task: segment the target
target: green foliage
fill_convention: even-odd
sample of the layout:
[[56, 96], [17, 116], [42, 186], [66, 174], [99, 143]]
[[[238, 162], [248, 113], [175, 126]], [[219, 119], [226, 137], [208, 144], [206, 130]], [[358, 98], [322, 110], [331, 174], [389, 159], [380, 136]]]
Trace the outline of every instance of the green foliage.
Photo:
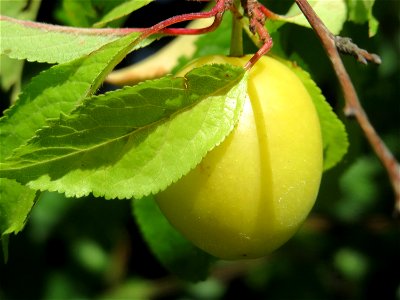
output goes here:
[[[105, 76], [130, 50], [142, 44], [135, 42], [138, 32], [112, 42], [87, 33], [78, 35], [86, 39], [77, 43], [85, 46], [70, 50], [77, 33], [37, 28], [8, 19], [3, 19], [1, 23], [6, 34], [2, 36], [2, 51], [12, 57], [51, 62], [73, 61], [52, 67], [32, 80], [21, 95], [16, 105], [7, 111], [0, 121], [1, 135], [2, 176], [16, 179], [34, 189], [63, 192], [68, 196], [82, 197], [90, 193], [108, 198], [139, 198], [162, 190], [185, 174], [198, 163], [207, 152], [222, 141], [234, 126], [242, 106], [245, 90], [245, 79], [240, 80], [242, 74], [229, 70], [208, 67], [208, 71], [200, 69], [191, 73], [186, 80], [169, 77], [83, 100], [93, 94]], [[321, 96], [314, 83], [303, 74], [302, 78], [313, 96], [320, 115], [325, 146], [325, 169], [329, 168], [339, 161], [347, 147], [342, 127]], [[219, 53], [228, 47], [230, 22], [227, 17], [217, 31], [204, 36], [204, 40], [219, 40], [218, 47], [205, 47], [206, 43], [199, 41], [196, 56]], [[116, 1], [108, 14], [96, 18], [105, 22], [121, 16], [121, 9], [127, 5], [131, 11], [140, 8], [151, 1], [117, 3]], [[105, 4], [100, 1], [95, 4], [63, 1], [64, 12], [76, 12], [77, 24], [83, 25], [89, 19], [79, 14], [83, 4], [92, 8]], [[41, 48], [25, 39], [31, 35], [45, 37], [40, 39]], [[15, 32], [19, 32], [23, 38], [15, 39]], [[32, 115], [36, 107], [42, 108]], [[116, 36], [104, 36], [112, 40]], [[47, 121], [59, 117], [59, 121]], [[102, 183], [107, 179], [108, 185]], [[46, 51], [50, 48], [56, 51]]]
[[152, 2], [154, 0], [115, 0], [111, 1], [105, 0], [89, 0], [85, 1], [67, 0], [63, 0], [60, 8], [55, 12], [59, 20], [68, 25], [78, 27], [102, 27], [106, 26], [117, 27], [122, 24], [126, 16], [127, 16], [134, 11]]
[[199, 163], [202, 157], [217, 144], [219, 144], [232, 129], [237, 120], [246, 96], [246, 80], [242, 79], [244, 72], [241, 68], [215, 65], [197, 69], [187, 74], [185, 78], [165, 77], [159, 80], [149, 81], [129, 88], [88, 99], [69, 116], [61, 116], [59, 121], [50, 123], [48, 127], [41, 130], [27, 145], [16, 150], [11, 157], [2, 164], [0, 174], [6, 177], [14, 178], [36, 189], [62, 192], [69, 196], [81, 197], [90, 193], [108, 198], [140, 198], [151, 193], [156, 193], [178, 179]]
[[211, 263], [216, 259], [202, 251], [193, 245], [171, 226], [158, 207], [155, 201], [152, 197], [133, 200], [133, 212], [140, 227], [142, 233], [154, 254], [167, 269], [178, 276], [190, 281], [194, 281], [205, 280], [208, 276]]
[[[1, 68], [0, 73], [0, 85], [2, 89], [7, 91], [14, 85], [14, 95], [19, 92], [20, 86], [20, 81], [24, 62], [19, 60], [13, 59], [4, 55], [0, 55], [0, 64]], [[27, 20], [35, 20], [41, 1], [35, 1], [29, 4], [27, 0], [17, 0], [15, 1], [5, 1], [1, 2], [0, 10], [0, 14], [20, 19]], [[0, 48], [3, 41], [3, 31], [0, 29], [2, 34], [1, 35], [1, 39]], [[0, 22], [0, 27], [1, 29], [1, 20]]]
[[[316, 207], [309, 221], [288, 244], [264, 261], [212, 264], [216, 271], [207, 281], [193, 285], [187, 285], [170, 277], [164, 268], [189, 280], [205, 279], [212, 259], [181, 238], [160, 214], [151, 197], [129, 201], [108, 201], [93, 197], [67, 198], [61, 194], [44, 192], [40, 194], [36, 189], [65, 191], [68, 195], [82, 196], [92, 193], [110, 198], [140, 196], [160, 190], [183, 175], [228, 134], [234, 125], [240, 112], [246, 78], [240, 70], [221, 66], [195, 70], [191, 79], [167, 77], [104, 94], [99, 90], [105, 77], [128, 53], [152, 42], [155, 36], [138, 43], [138, 33], [123, 37], [115, 35], [92, 35], [84, 31], [57, 31], [57, 27], [35, 28], [8, 18], [0, 17], [1, 80], [3, 89], [7, 90], [21, 79], [21, 60], [4, 61], [10, 57], [38, 62], [60, 63], [32, 78], [24, 71], [26, 84], [16, 103], [5, 111], [0, 121], [0, 157], [2, 174], [30, 183], [26, 186], [6, 178], [0, 178], [0, 231], [5, 255], [10, 234], [20, 232], [27, 222], [25, 230], [10, 240], [10, 258], [8, 264], [0, 264], [0, 298], [10, 299], [23, 298], [53, 299], [58, 298], [141, 298], [160, 297], [203, 299], [236, 297], [241, 291], [249, 298], [290, 299], [360, 299], [373, 298], [396, 299], [400, 275], [395, 267], [399, 264], [398, 224], [392, 219], [392, 194], [383, 169], [373, 156], [361, 133], [351, 121], [345, 122], [351, 144], [346, 158], [339, 163], [348, 146], [344, 127], [335, 114], [340, 114], [341, 93], [327, 61], [311, 31], [288, 23], [307, 25], [293, 5], [288, 18], [273, 22], [274, 53], [286, 58], [300, 55], [320, 90], [305, 72], [292, 66], [312, 95], [321, 120], [325, 150], [324, 170], [337, 166], [325, 173]], [[349, 59], [346, 63], [365, 107], [385, 139], [398, 148], [398, 116], [394, 108], [399, 93], [394, 83], [398, 79], [397, 49], [394, 40], [398, 38], [398, 1], [320, 1], [309, 1], [333, 32], [349, 35], [362, 47], [382, 54], [382, 67], [361, 68]], [[64, 0], [57, 10], [57, 16], [66, 24], [84, 27], [120, 26], [130, 12], [151, 1]], [[227, 14], [216, 31], [201, 36], [196, 43], [195, 57], [211, 54], [228, 54], [231, 20]], [[1, 14], [22, 19], [33, 19], [40, 1], [1, 1]], [[284, 1], [267, 0], [264, 5], [287, 8]], [[253, 52], [256, 48], [245, 36], [245, 52]], [[163, 267], [149, 254], [148, 246]], [[132, 222], [131, 203], [137, 223]], [[7, 102], [6, 95], [2, 94], [2, 106]], [[221, 78], [228, 71], [232, 78]], [[367, 41], [366, 34], [377, 37]], [[332, 106], [322, 98], [325, 93]]]
[[302, 81], [312, 98], [320, 120], [323, 143], [324, 155], [324, 162], [323, 167], [325, 171], [333, 167], [342, 160], [343, 157], [346, 153], [349, 145], [346, 130], [342, 122], [341, 122], [333, 111], [331, 106], [327, 103], [321, 91], [307, 72], [293, 64], [287, 63], [285, 64], [292, 69]]
[[9, 90], [14, 84], [19, 92], [20, 84], [20, 80], [22, 72], [23, 66], [24, 61], [19, 61], [2, 55], [0, 58], [1, 72], [0, 83], [0, 87], [4, 90]]
[[[114, 66], [128, 53], [131, 47], [131, 37], [128, 36], [103, 47], [91, 55], [76, 60], [70, 63], [55, 66], [44, 72], [30, 82], [15, 105], [10, 108], [0, 120], [0, 160], [4, 160], [17, 148], [32, 138], [37, 130], [46, 124], [48, 118], [56, 118], [61, 114], [68, 114], [84, 98], [91, 95], [101, 83], [105, 75]], [[29, 188], [14, 183], [10, 185], [9, 181], [4, 181], [3, 189], [11, 188], [11, 191], [19, 191], [25, 195], [25, 202], [29, 203], [33, 201], [34, 195]], [[2, 224], [8, 224], [14, 217], [12, 213], [12, 205], [4, 207], [1, 220]], [[19, 220], [25, 221], [29, 211], [20, 211]], [[12, 204], [20, 200], [16, 197], [11, 197], [7, 200]], [[1, 234], [10, 233], [8, 229]], [[25, 223], [20, 221], [19, 227]], [[42, 107], [38, 112], [36, 107]]]
[[92, 95], [99, 86], [107, 73], [130, 51], [133, 36], [127, 36], [105, 46], [88, 56], [83, 57], [69, 63], [58, 65], [51, 68], [43, 72], [29, 83], [20, 96], [16, 104], [6, 111], [0, 121], [0, 159], [3, 160], [11, 154], [13, 150], [25, 143], [32, 137], [37, 130], [46, 124], [47, 119], [52, 118], [57, 118], [61, 114], [67, 114], [86, 97]]
[[106, 25], [110, 26], [111, 23], [115, 25], [115, 21], [125, 17], [129, 15], [131, 13], [148, 4], [154, 0], [130, 0], [132, 1], [127, 1], [122, 3], [106, 13], [99, 21], [94, 24], [93, 23], [93, 27], [105, 27]]
[[348, 20], [359, 24], [368, 23], [369, 31], [369, 36], [371, 37], [375, 35], [378, 29], [379, 23], [373, 15], [372, 11], [375, 1], [376, 0], [347, 0], [347, 2], [349, 13]]
[[[94, 1], [81, 1], [67, 0], [63, 0], [61, 9], [57, 11], [57, 15], [58, 19], [64, 22], [65, 24], [76, 27], [89, 27], [96, 21], [101, 18], [98, 14]], [[108, 1], [114, 5], [118, 5], [121, 1]]]
[[[339, 180], [339, 184], [343, 193], [343, 198], [335, 203], [335, 208], [337, 215], [339, 218], [348, 222], [354, 221], [362, 217], [373, 205], [373, 201], [378, 195], [378, 189], [377, 184], [375, 181], [379, 168], [378, 163], [376, 160], [369, 158], [360, 158], [354, 162], [352, 166], [348, 168]], [[359, 179], [356, 181], [353, 179], [355, 178]]]
[[35, 202], [37, 192], [12, 180], [4, 178], [0, 178], [0, 234], [1, 232], [0, 240], [3, 246], [4, 260], [7, 261], [8, 257], [8, 236], [12, 233], [16, 234], [22, 230], [28, 218], [28, 216]]
[[41, 4], [41, 0], [34, 1], [32, 2], [28, 0], [21, 0], [7, 1], [1, 0], [0, 14], [3, 15], [13, 17], [24, 20], [31, 20], [36, 18], [37, 12]]
[[12, 180], [0, 178], [0, 213], [1, 217], [0, 222], [0, 231], [3, 236], [12, 233], [17, 233], [22, 230], [27, 219], [27, 217], [34, 203], [36, 191], [32, 190], [25, 186], [23, 186]]
[[[49, 25], [44, 28], [39, 28], [31, 27], [13, 20], [2, 17], [0, 17], [0, 29], [1, 33], [0, 53], [6, 55], [11, 58], [20, 59], [25, 59], [29, 61], [34, 61], [52, 63], [64, 63], [86, 55], [113, 41], [120, 37], [111, 34], [107, 35], [94, 35], [88, 32], [75, 33], [73, 30], [69, 32], [57, 30], [58, 29]], [[139, 33], [135, 33], [130, 37], [133, 39], [139, 36]], [[18, 39], [14, 38], [18, 32]]]
[[352, 249], [348, 249], [344, 248], [339, 250], [336, 254], [334, 258], [334, 263], [336, 267], [339, 271], [346, 278], [353, 281], [361, 281], [367, 272], [368, 266], [368, 262], [366, 257], [362, 254]]
[[[324, 23], [327, 27], [333, 34], [337, 34], [340, 32], [347, 17], [347, 9], [346, 5], [345, 0], [314, 0], [309, 2], [314, 10]], [[293, 4], [282, 20], [286, 22], [292, 23], [310, 28], [310, 25], [296, 4]]]

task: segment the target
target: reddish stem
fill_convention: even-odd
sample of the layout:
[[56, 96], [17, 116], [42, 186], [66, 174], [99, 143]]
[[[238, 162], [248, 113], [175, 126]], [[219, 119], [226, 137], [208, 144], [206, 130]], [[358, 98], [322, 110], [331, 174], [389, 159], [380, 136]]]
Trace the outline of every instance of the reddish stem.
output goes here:
[[273, 44], [273, 42], [271, 38], [269, 38], [257, 52], [253, 55], [249, 61], [245, 64], [244, 69], [247, 70], [251, 69], [252, 66], [265, 54], [272, 48]]
[[[127, 35], [133, 32], [143, 32], [141, 39], [146, 38], [153, 34], [160, 33], [168, 35], [188, 35], [201, 34], [212, 31], [220, 24], [223, 15], [225, 11], [230, 9], [232, 0], [217, 0], [216, 4], [210, 11], [186, 14], [175, 16], [160, 22], [148, 28], [108, 28], [102, 29], [82, 28], [54, 25], [30, 21], [20, 20], [6, 16], [0, 15], [0, 20], [10, 21], [14, 23], [20, 24], [26, 27], [37, 28], [49, 31], [72, 33], [76, 34], [101, 35], [120, 35], [122, 36]], [[168, 27], [181, 22], [194, 20], [197, 19], [210, 18], [215, 17], [213, 24], [205, 28], [194, 29], [180, 28], [166, 28]]]
[[279, 19], [280, 16], [277, 14], [271, 11], [264, 6], [265, 5], [259, 4], [259, 8], [261, 12], [265, 15], [267, 19], [276, 20], [274, 19]]
[[31, 21], [21, 20], [6, 16], [0, 14], [0, 21], [9, 21], [26, 27], [42, 29], [46, 31], [61, 32], [72, 33], [76, 34], [99, 35], [114, 35], [119, 36], [127, 35], [133, 32], [142, 32], [145, 30], [141, 28], [106, 28], [102, 29], [82, 28], [66, 26], [55, 25], [37, 22]]
[[163, 33], [169, 35], [196, 35], [205, 33], [210, 32], [216, 29], [220, 24], [222, 20], [223, 15], [223, 11], [216, 13], [213, 23], [209, 26], [204, 28], [195, 28], [197, 29], [191, 28], [166, 28], [160, 31]]
[[257, 34], [263, 44], [259, 49], [244, 66], [245, 70], [249, 70], [260, 58], [270, 50], [273, 45], [273, 42], [265, 26], [266, 17], [267, 17], [273, 13], [260, 4], [257, 0], [243, 0], [242, 3], [244, 7], [245, 11], [249, 18], [250, 24], [250, 30], [253, 34]]
[[[183, 28], [180, 29], [176, 28], [167, 28], [167, 27], [181, 22], [213, 17], [220, 19], [225, 11], [230, 9], [232, 5], [232, 0], [217, 0], [216, 4], [210, 11], [206, 12], [191, 13], [175, 16], [160, 22], [143, 31], [145, 38], [155, 33], [174, 34], [193, 34], [204, 33], [199, 29], [192, 29], [186, 30]], [[216, 28], [212, 25], [206, 28]]]

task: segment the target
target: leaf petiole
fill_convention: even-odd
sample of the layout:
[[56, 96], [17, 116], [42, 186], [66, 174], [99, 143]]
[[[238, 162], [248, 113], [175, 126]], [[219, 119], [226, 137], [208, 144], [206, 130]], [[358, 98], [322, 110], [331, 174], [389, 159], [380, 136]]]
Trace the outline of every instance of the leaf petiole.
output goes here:
[[240, 8], [240, 2], [239, 0], [235, 0], [234, 5], [232, 11], [232, 30], [231, 35], [230, 52], [230, 56], [236, 57], [240, 57], [243, 56], [243, 32], [242, 25], [239, 18], [240, 18], [239, 13], [235, 13], [239, 6]]

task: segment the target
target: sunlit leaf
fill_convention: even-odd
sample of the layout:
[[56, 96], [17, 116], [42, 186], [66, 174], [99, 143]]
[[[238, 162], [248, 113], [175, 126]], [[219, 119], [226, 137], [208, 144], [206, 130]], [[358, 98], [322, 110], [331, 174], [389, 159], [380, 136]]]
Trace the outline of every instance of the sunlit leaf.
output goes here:
[[0, 121], [0, 160], [4, 160], [16, 148], [23, 144], [34, 135], [35, 131], [42, 127], [48, 118], [57, 118], [62, 113], [67, 114], [84, 98], [93, 94], [101, 83], [106, 74], [129, 52], [132, 37], [128, 36], [103, 47], [89, 56], [68, 63], [55, 66], [43, 72], [32, 80], [20, 96], [16, 104], [6, 111]]
[[[310, 0], [309, 3], [319, 17], [333, 34], [338, 34], [341, 30], [346, 20], [347, 16], [347, 8], [344, 0]], [[296, 4], [293, 4], [287, 13], [280, 20], [288, 22], [307, 27], [311, 27], [309, 23], [305, 17]]]
[[20, 19], [27, 20], [31, 20], [35, 18], [38, 10], [41, 4], [41, 0], [37, 0], [33, 1], [29, 0], [20, 0], [6, 1], [2, 0], [0, 8], [0, 15], [8, 16], [13, 17]]
[[213, 65], [193, 70], [184, 78], [166, 77], [88, 99], [69, 116], [63, 116], [38, 132], [36, 137], [26, 145], [16, 150], [12, 157], [2, 165], [1, 176], [15, 178], [35, 189], [65, 192], [67, 196], [81, 197], [90, 193], [108, 198], [140, 198], [151, 193], [157, 193], [182, 176], [199, 163], [203, 156], [216, 145], [220, 143], [231, 130], [238, 119], [246, 94], [246, 82], [242, 68], [220, 65]]
[[[23, 144], [33, 136], [36, 131], [46, 123], [47, 118], [55, 118], [64, 113], [69, 113], [83, 98], [92, 94], [97, 88], [108, 71], [119, 62], [121, 58], [129, 51], [132, 41], [130, 37], [126, 37], [103, 47], [91, 55], [66, 64], [56, 66], [42, 73], [31, 81], [15, 105], [4, 113], [4, 117], [0, 119], [0, 159], [3, 160], [12, 153], [14, 149]], [[35, 191], [12, 180], [1, 178], [0, 197], [2, 214], [0, 218], [1, 234], [7, 234], [20, 231], [32, 207]]]
[[[12, 59], [2, 54], [0, 57], [0, 85], [2, 89], [8, 91], [14, 84], [13, 96], [19, 92], [20, 84], [20, 79], [22, 71], [23, 65], [23, 61]], [[0, 10], [0, 14], [16, 18], [27, 20], [31, 20], [35, 19], [40, 5], [41, 1], [16, 0], [14, 1], [5, 1], [1, 2]], [[4, 34], [1, 32], [1, 36]]]
[[[100, 32], [94, 32], [90, 29], [75, 29], [71, 27], [63, 27], [52, 25], [18, 20], [10, 18], [4, 16], [0, 16], [0, 28], [1, 34], [0, 53], [11, 58], [22, 59], [26, 59], [29, 61], [34, 61], [52, 63], [64, 63], [88, 54], [113, 41], [121, 38], [122, 36], [103, 31], [106, 29], [96, 29]], [[150, 43], [152, 39], [147, 39], [136, 45], [136, 49], [142, 47]], [[137, 32], [130, 35], [131, 40], [135, 40], [141, 33]]]

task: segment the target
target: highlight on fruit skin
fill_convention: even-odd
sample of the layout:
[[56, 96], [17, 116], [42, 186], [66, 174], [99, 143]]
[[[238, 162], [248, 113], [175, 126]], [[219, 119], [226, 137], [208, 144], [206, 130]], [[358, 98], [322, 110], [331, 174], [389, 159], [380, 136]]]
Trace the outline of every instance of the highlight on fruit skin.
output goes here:
[[[322, 173], [323, 153], [322, 140], [318, 116], [311, 98], [301, 81], [287, 66], [275, 59], [263, 56], [250, 71], [248, 86], [249, 97], [246, 101], [237, 126], [223, 142], [208, 153], [198, 166], [178, 181], [156, 196], [159, 207], [171, 224], [189, 240], [205, 251], [219, 258], [226, 259], [258, 258], [266, 255], [280, 246], [293, 236], [304, 221], [312, 208], [317, 197]], [[248, 61], [249, 57], [238, 58], [219, 56], [202, 57], [188, 65], [180, 74], [184, 74], [193, 68], [212, 63], [226, 63], [242, 66]]]

